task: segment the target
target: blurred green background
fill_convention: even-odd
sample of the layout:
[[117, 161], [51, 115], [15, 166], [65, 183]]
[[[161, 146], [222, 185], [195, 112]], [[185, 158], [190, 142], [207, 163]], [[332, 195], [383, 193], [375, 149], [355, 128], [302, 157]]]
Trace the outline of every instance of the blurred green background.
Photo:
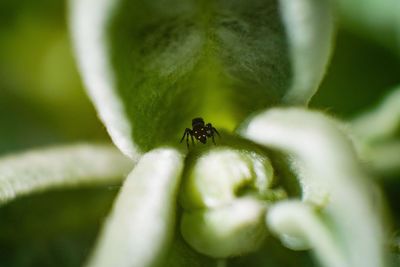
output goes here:
[[[22, 0], [0, 0], [0, 156], [46, 145], [66, 144], [76, 142], [110, 142], [108, 137], [85, 93], [75, 66], [67, 30], [65, 2], [60, 0], [40, 0], [36, 1]], [[0, 208], [0, 266], [80, 266], [88, 254], [97, 232], [109, 210], [118, 187], [111, 186], [93, 188], [84, 188], [76, 190], [59, 190], [21, 198]]]
[[[67, 31], [66, 12], [66, 3], [61, 0], [0, 0], [0, 156], [46, 145], [64, 144], [81, 141], [99, 142], [110, 141], [93, 108], [85, 94], [75, 66]], [[79, 266], [87, 256], [94, 238], [110, 207], [119, 187], [113, 186], [94, 188], [84, 188], [77, 190], [61, 190], [24, 197], [0, 208], [0, 266]], [[325, 111], [339, 118], [348, 119], [372, 106], [396, 85], [400, 84], [400, 61], [392, 45], [387, 45], [351, 25], [339, 23], [335, 49], [330, 67], [319, 91], [312, 101], [311, 106]], [[399, 179], [379, 180], [388, 198], [396, 222], [400, 222], [400, 207], [396, 198], [400, 193]]]
[[0, 5], [0, 138], [0, 154], [45, 145], [90, 140], [102, 141], [107, 139], [104, 129], [97, 119], [93, 108], [83, 91], [80, 79], [77, 73], [67, 32], [65, 2], [58, 0], [21, 1], [1, 0]]

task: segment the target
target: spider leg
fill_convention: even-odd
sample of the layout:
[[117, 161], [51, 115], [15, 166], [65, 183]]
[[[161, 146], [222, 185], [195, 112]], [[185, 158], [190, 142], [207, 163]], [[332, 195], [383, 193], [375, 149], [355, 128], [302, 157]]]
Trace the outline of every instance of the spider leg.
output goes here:
[[187, 134], [189, 134], [187, 132], [187, 128], [184, 132], [184, 133], [180, 141], [181, 144], [182, 142]]
[[213, 127], [211, 123], [208, 123], [206, 126], [207, 128], [210, 132], [210, 136], [212, 139], [212, 143], [213, 141], [214, 145], [216, 145], [214, 136], [214, 132], [218, 134], [219, 137], [219, 134], [215, 128]]
[[212, 132], [214, 133], [215, 132], [220, 138], [220, 135], [218, 131], [216, 130], [217, 129], [211, 126], [212, 128]]
[[192, 134], [191, 133], [190, 137], [191, 135], [192, 145], [195, 145], [194, 139]]
[[213, 144], [216, 145], [214, 137], [214, 134], [212, 132], [211, 136]]
[[205, 126], [211, 131], [212, 134], [216, 133], [220, 138], [220, 135], [218, 131], [217, 132], [216, 128], [213, 127], [211, 123], [209, 123]]
[[184, 140], [185, 136], [186, 138], [187, 147], [189, 148], [189, 134], [191, 137], [193, 142], [193, 138], [191, 129], [187, 128], [186, 128], [184, 133], [180, 141], [180, 143]]

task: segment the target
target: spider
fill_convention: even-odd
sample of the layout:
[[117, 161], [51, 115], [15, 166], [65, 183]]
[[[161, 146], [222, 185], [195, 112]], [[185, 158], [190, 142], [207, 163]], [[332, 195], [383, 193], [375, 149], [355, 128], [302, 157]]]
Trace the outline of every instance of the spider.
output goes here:
[[220, 136], [217, 130], [213, 127], [211, 123], [209, 123], [205, 124], [203, 119], [201, 118], [194, 118], [192, 121], [192, 129], [188, 128], [186, 128], [182, 138], [180, 141], [180, 144], [184, 139], [186, 135], [186, 139], [187, 147], [189, 147], [189, 135], [191, 138], [193, 146], [194, 144], [194, 138], [195, 138], [199, 141], [204, 144], [207, 142], [207, 138], [211, 137], [214, 144], [216, 144], [214, 138], [214, 133], [215, 133], [219, 136]]

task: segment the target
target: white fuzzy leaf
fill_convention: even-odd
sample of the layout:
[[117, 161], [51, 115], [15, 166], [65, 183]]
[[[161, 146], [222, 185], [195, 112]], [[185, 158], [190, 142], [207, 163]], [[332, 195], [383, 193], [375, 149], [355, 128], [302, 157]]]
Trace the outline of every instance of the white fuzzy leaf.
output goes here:
[[78, 65], [88, 92], [102, 121], [106, 127], [113, 141], [116, 145], [123, 153], [132, 158], [138, 154], [139, 150], [135, 145], [131, 139], [131, 125], [127, 116], [120, 97], [115, 91], [116, 83], [116, 78], [111, 66], [108, 43], [105, 29], [115, 6], [120, 2], [117, 0], [70, 0], [70, 26], [74, 45], [77, 56]]
[[284, 201], [272, 206], [269, 210], [267, 216], [267, 223], [269, 227], [273, 232], [281, 237], [282, 241], [286, 246], [295, 250], [301, 250], [314, 247], [316, 255], [323, 264], [325, 266], [334, 267], [347, 266], [346, 260], [337, 241], [328, 227], [323, 221], [321, 217], [308, 205], [299, 201]]
[[386, 139], [392, 137], [400, 125], [400, 87], [398, 87], [385, 97], [379, 106], [364, 113], [356, 117], [352, 122], [352, 127], [357, 136], [367, 142], [371, 142], [379, 140]]
[[290, 89], [286, 94], [283, 100], [284, 103], [298, 105], [307, 104], [315, 93], [325, 73], [329, 60], [332, 48], [334, 27], [333, 22], [332, 7], [330, 1], [312, 0], [298, 0], [294, 1], [280, 0], [281, 14], [287, 33], [289, 47], [291, 58], [293, 75]]
[[111, 213], [105, 225], [88, 265], [92, 267], [107, 267], [111, 266], [126, 267], [142, 267], [153, 266], [160, 261], [172, 239], [172, 234], [174, 230], [174, 224], [177, 192], [183, 165], [183, 158], [177, 151], [170, 149], [158, 149], [149, 152], [142, 157], [135, 168], [127, 178], [118, 196]]
[[400, 87], [398, 87], [389, 94], [388, 94], [378, 106], [367, 111], [359, 115], [352, 120], [350, 126], [354, 133], [354, 139], [357, 145], [358, 152], [368, 167], [378, 174], [387, 175], [399, 173], [400, 167], [400, 140], [396, 135], [400, 125]]
[[19, 196], [48, 189], [69, 186], [75, 186], [85, 184], [95, 184], [121, 180], [131, 169], [134, 164], [131, 160], [125, 157], [111, 145], [101, 145], [77, 144], [73, 145], [47, 148], [7, 156], [0, 158], [0, 204], [7, 202]]
[[[334, 121], [320, 113], [292, 108], [290, 109], [274, 109], [263, 113], [255, 117], [242, 132], [244, 136], [265, 146], [285, 152], [292, 156], [299, 175], [300, 183], [303, 190], [303, 200], [307, 203], [314, 203], [322, 208], [321, 213], [328, 222], [329, 228], [340, 245], [339, 249], [346, 260], [346, 264], [340, 267], [377, 267], [384, 266], [383, 226], [380, 220], [379, 198], [367, 183], [367, 177], [361, 168], [349, 139], [340, 131]], [[318, 247], [314, 252], [322, 253]], [[331, 251], [325, 251], [321, 256]]]

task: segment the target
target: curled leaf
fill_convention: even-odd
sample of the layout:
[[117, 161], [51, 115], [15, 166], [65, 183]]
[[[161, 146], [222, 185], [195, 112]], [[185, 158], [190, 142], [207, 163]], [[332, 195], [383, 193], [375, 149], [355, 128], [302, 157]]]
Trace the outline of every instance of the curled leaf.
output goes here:
[[315, 249], [315, 253], [324, 266], [334, 267], [339, 266], [348, 266], [341, 250], [340, 245], [335, 238], [333, 233], [318, 214], [318, 212], [308, 205], [299, 201], [288, 201], [284, 202], [280, 202], [271, 207], [267, 215], [267, 223], [270, 229], [281, 238], [281, 241], [288, 247], [295, 250], [301, 250], [311, 248]]
[[[367, 183], [368, 178], [360, 166], [351, 143], [347, 137], [341, 132], [333, 120], [319, 113], [292, 108], [290, 109], [273, 109], [254, 117], [242, 131], [244, 136], [263, 145], [286, 153], [292, 157], [293, 165], [297, 171], [303, 191], [303, 202], [315, 205], [320, 208], [320, 216], [324, 218], [329, 229], [332, 233], [338, 246], [332, 253], [341, 252], [341, 258], [344, 258], [348, 267], [383, 266], [385, 261], [383, 226], [380, 215], [379, 197]], [[322, 253], [318, 249], [314, 248], [315, 253]], [[320, 192], [324, 193], [321, 200]], [[331, 252], [327, 251], [323, 254]]]
[[200, 210], [184, 213], [181, 224], [182, 234], [186, 241], [199, 252], [215, 258], [223, 258], [241, 255], [257, 250], [264, 240], [267, 232], [264, 222], [264, 215], [266, 211], [266, 205], [250, 198], [245, 198], [236, 200], [228, 204], [216, 209]]
[[274, 180], [273, 169], [269, 159], [263, 155], [254, 152], [224, 148], [220, 149], [214, 149], [199, 158], [187, 174], [187, 178], [183, 181], [181, 197], [181, 203], [185, 209], [212, 208], [216, 208], [229, 203], [237, 197], [242, 189], [251, 189], [261, 195], [266, 193], [270, 188]]
[[184, 208], [181, 225], [181, 231], [184, 238], [193, 248], [202, 253], [215, 258], [223, 258], [240, 255], [254, 251], [260, 246], [266, 235], [266, 231], [264, 223], [264, 216], [268, 203], [276, 200], [268, 198], [277, 190], [271, 188], [274, 180], [272, 165], [266, 156], [258, 153], [244, 150], [237, 150], [229, 148], [219, 148], [210, 151], [200, 157], [188, 171], [182, 186], [180, 202]]

